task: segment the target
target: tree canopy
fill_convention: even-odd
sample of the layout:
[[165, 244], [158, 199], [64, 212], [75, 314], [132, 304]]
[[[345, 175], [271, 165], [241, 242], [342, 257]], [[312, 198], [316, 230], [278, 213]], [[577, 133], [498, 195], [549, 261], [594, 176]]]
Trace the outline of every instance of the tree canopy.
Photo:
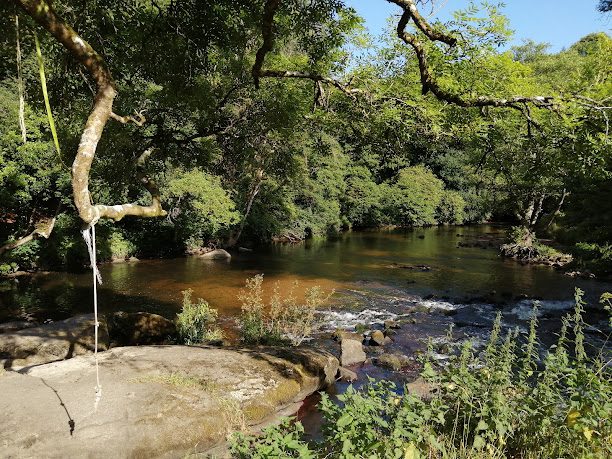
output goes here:
[[[612, 40], [604, 33], [588, 35], [564, 51], [550, 54], [545, 44], [528, 42], [508, 50], [504, 47], [511, 35], [507, 20], [494, 5], [472, 6], [455, 13], [451, 22], [443, 23], [425, 18], [414, 0], [391, 0], [400, 15], [383, 41], [374, 41], [366, 32], [361, 18], [341, 0], [259, 0], [254, 2], [175, 0], [124, 0], [72, 2], [40, 0], [16, 0], [0, 5], [0, 126], [1, 189], [0, 230], [5, 262], [23, 267], [57, 266], [84, 256], [83, 248], [71, 241], [81, 225], [100, 221], [102, 238], [130, 241], [125, 256], [175, 253], [211, 243], [222, 245], [326, 235], [352, 227], [480, 222], [492, 218], [512, 221], [570, 244], [580, 242], [609, 248], [611, 209], [609, 114], [611, 96]], [[45, 108], [46, 90], [61, 149], [55, 147]], [[40, 42], [42, 60], [36, 57], [36, 39]]]

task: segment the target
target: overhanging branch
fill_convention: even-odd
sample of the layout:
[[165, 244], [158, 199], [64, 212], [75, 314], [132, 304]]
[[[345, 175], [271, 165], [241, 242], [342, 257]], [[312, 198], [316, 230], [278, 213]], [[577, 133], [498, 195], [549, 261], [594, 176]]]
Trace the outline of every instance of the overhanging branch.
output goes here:
[[46, 30], [69, 51], [74, 58], [86, 68], [96, 84], [96, 91], [93, 107], [86, 122], [72, 167], [72, 182], [74, 202], [81, 218], [86, 224], [90, 224], [100, 218], [110, 218], [118, 221], [125, 216], [153, 217], [166, 215], [155, 195], [151, 206], [143, 206], [135, 204], [124, 204], [111, 206], [103, 205], [93, 205], [88, 187], [90, 170], [96, 151], [97, 146], [109, 117], [124, 122], [145, 123], [141, 118], [121, 117], [113, 113], [112, 107], [116, 92], [114, 81], [103, 59], [93, 48], [56, 14], [48, 0], [14, 0], [22, 9]]

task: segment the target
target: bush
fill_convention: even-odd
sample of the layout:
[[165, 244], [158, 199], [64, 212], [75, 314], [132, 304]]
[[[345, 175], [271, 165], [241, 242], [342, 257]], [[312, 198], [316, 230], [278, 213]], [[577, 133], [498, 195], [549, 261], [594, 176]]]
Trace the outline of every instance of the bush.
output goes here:
[[583, 269], [588, 269], [601, 274], [607, 274], [612, 273], [612, 243], [601, 244], [581, 242], [576, 244], [574, 251], [573, 251], [576, 256], [578, 266]]
[[458, 191], [446, 190], [443, 194], [437, 209], [436, 212], [436, 218], [438, 223], [461, 224], [465, 221], [465, 210], [466, 204], [464, 199]]
[[279, 283], [276, 283], [268, 305], [263, 302], [263, 275], [257, 275], [252, 278], [247, 279], [245, 288], [241, 293], [239, 297], [242, 303], [240, 320], [242, 341], [249, 344], [279, 344], [288, 342], [294, 346], [297, 346], [310, 336], [316, 324], [316, 310], [324, 304], [333, 293], [326, 295], [316, 286], [306, 290], [304, 301], [299, 303], [294, 293], [299, 284], [295, 282], [285, 297], [281, 296]]
[[223, 338], [223, 333], [217, 324], [218, 313], [216, 309], [210, 307], [207, 302], [200, 298], [197, 303], [193, 303], [191, 299], [193, 291], [190, 289], [183, 292], [183, 302], [182, 311], [177, 316], [176, 321], [177, 331], [180, 338], [183, 343], [189, 345], [219, 343]]
[[395, 183], [387, 187], [382, 188], [385, 192], [384, 203], [385, 213], [390, 216], [393, 223], [406, 226], [423, 226], [436, 224], [436, 213], [444, 192], [444, 184], [429, 169], [419, 165], [401, 170]]
[[525, 227], [522, 226], [512, 227], [508, 234], [509, 242], [500, 246], [500, 253], [504, 256], [535, 263], [556, 264], [560, 266], [567, 264], [572, 261], [572, 256], [561, 252], [552, 247], [546, 245], [542, 243], [536, 238], [536, 233]]
[[589, 358], [585, 352], [582, 291], [577, 290], [575, 311], [565, 317], [558, 342], [538, 362], [537, 309], [535, 304], [527, 340], [518, 340], [518, 330], [509, 330], [504, 338], [501, 334], [501, 315], [497, 316], [487, 347], [478, 355], [467, 340], [461, 350], [445, 367], [437, 368], [427, 356], [424, 360], [423, 378], [435, 389], [430, 398], [420, 398], [409, 393], [407, 387], [401, 392], [391, 381], [371, 382], [360, 392], [351, 387], [339, 397], [340, 405], [324, 393], [320, 408], [324, 416], [323, 441], [306, 447], [296, 435], [302, 428], [287, 423], [267, 432], [261, 437], [235, 437], [232, 451], [237, 458], [270, 457], [261, 454], [265, 447], [270, 451], [286, 451], [290, 445], [301, 448], [308, 457], [366, 458], [415, 458], [422, 457], [445, 458], [465, 457], [476, 458], [604, 458], [612, 456], [612, 369], [599, 357]]

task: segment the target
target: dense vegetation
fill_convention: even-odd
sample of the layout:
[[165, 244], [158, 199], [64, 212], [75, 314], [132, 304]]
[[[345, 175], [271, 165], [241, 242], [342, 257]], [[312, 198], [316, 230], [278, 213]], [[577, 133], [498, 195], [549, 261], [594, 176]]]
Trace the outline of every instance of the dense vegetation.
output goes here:
[[[458, 38], [432, 40], [419, 28], [399, 39], [392, 29], [379, 41], [365, 34], [362, 20], [340, 0], [266, 2], [125, 0], [70, 2], [58, 0], [52, 6], [102, 56], [114, 78], [118, 94], [113, 112], [141, 114], [126, 118], [117, 115], [106, 124], [91, 171], [89, 185], [93, 203], [149, 202], [153, 176], [166, 216], [154, 219], [100, 220], [97, 228], [102, 259], [177, 255], [211, 245], [224, 246], [329, 235], [352, 227], [401, 226], [469, 223], [492, 219], [511, 221], [533, 234], [555, 238], [573, 250], [579, 262], [608, 273], [612, 258], [612, 180], [607, 99], [611, 97], [612, 40], [604, 33], [589, 35], [562, 52], [550, 54], [545, 44], [530, 42], [508, 50], [503, 47], [511, 35], [507, 21], [494, 6], [473, 7], [457, 12], [451, 24], [432, 23], [435, 28]], [[29, 2], [4, 2], [0, 7], [0, 222], [2, 270], [81, 267], [88, 256], [79, 234], [82, 222], [72, 199], [71, 167], [97, 83], [58, 42], [15, 5]], [[56, 148], [48, 120], [35, 41], [39, 37], [49, 102], [59, 142]], [[417, 38], [427, 54], [429, 79], [423, 77], [413, 43]], [[33, 241], [8, 250], [27, 234]], [[51, 233], [40, 230], [54, 218]]]
[[387, 382], [371, 382], [361, 391], [350, 389], [339, 397], [340, 405], [324, 394], [320, 407], [324, 417], [323, 438], [320, 442], [308, 441], [301, 423], [288, 420], [283, 424], [269, 428], [260, 437], [236, 435], [232, 447], [233, 456], [241, 459], [278, 457], [321, 458], [505, 458], [603, 458], [612, 455], [612, 373], [599, 355], [590, 359], [585, 351], [582, 292], [577, 291], [575, 311], [566, 316], [557, 344], [540, 356], [537, 335], [537, 304], [534, 308], [527, 339], [523, 340], [517, 330], [509, 330], [504, 337], [501, 332], [501, 315], [498, 315], [487, 346], [482, 352], [476, 352], [468, 339], [447, 366], [440, 367], [427, 355], [424, 360], [423, 378], [431, 385], [430, 397], [422, 398]]

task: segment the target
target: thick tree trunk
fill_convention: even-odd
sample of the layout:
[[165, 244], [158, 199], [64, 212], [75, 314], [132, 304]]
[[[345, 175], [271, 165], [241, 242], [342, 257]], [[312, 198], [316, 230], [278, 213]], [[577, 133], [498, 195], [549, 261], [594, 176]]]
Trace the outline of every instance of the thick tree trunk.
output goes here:
[[42, 0], [13, 0], [20, 6], [72, 54], [89, 72], [97, 87], [94, 104], [84, 128], [72, 168], [72, 183], [74, 202], [81, 218], [88, 225], [102, 217], [118, 220], [128, 215], [143, 217], [165, 216], [166, 212], [162, 208], [158, 194], [152, 194], [152, 203], [148, 206], [133, 204], [109, 205], [93, 205], [88, 187], [90, 170], [96, 151], [97, 146], [109, 117], [113, 116], [122, 122], [127, 122], [131, 118], [114, 115], [112, 111], [113, 102], [116, 95], [115, 85], [110, 72], [101, 56], [68, 25], [59, 18], [48, 1]]

